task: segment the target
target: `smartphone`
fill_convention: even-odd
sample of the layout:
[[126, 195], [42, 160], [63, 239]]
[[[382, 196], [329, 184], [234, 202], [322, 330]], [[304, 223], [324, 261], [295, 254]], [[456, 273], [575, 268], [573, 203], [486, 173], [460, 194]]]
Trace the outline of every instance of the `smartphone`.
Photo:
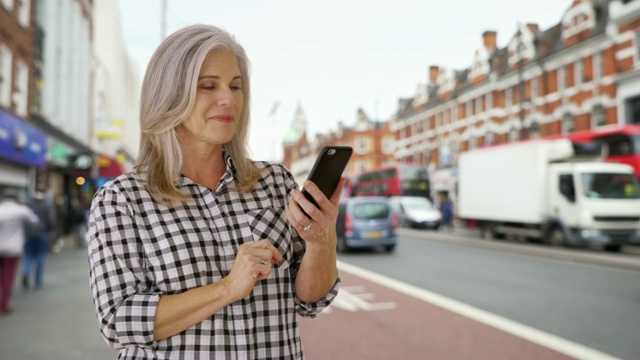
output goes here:
[[[327, 198], [330, 198], [339, 182], [343, 172], [346, 167], [353, 152], [352, 146], [325, 146], [319, 154], [311, 170], [307, 179], [315, 183]], [[317, 207], [318, 205], [311, 195], [303, 188], [301, 192], [305, 195], [305, 197]]]

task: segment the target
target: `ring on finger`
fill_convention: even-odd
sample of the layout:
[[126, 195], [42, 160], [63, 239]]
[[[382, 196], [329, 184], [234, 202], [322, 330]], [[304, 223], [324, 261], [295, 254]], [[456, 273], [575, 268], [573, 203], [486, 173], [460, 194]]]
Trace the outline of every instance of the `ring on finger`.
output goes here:
[[313, 222], [311, 220], [310, 223], [307, 225], [303, 227], [304, 232], [305, 231], [309, 231], [312, 227]]
[[266, 265], [267, 263], [267, 261], [266, 260], [261, 258], [260, 260], [260, 264], [262, 265]]

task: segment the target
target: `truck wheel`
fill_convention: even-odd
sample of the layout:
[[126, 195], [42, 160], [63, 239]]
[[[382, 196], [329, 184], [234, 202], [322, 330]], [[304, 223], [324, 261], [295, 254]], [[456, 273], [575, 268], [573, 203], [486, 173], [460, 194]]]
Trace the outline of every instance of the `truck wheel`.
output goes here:
[[556, 227], [553, 227], [548, 236], [547, 240], [548, 244], [555, 246], [564, 246], [567, 244], [565, 235], [563, 230], [559, 227], [555, 226]]
[[620, 252], [621, 250], [622, 245], [618, 244], [608, 244], [604, 246], [604, 250], [608, 252]]
[[495, 229], [493, 224], [489, 223], [485, 223], [481, 225], [480, 232], [481, 238], [485, 240], [491, 240], [495, 239]]

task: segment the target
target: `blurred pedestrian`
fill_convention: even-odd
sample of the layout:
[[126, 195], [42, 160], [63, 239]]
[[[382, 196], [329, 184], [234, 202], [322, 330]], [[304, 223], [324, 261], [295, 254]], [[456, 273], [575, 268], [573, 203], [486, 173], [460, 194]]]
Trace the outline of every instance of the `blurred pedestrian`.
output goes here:
[[52, 197], [47, 196], [47, 192], [46, 185], [41, 183], [37, 185], [34, 195], [28, 199], [26, 205], [39, 217], [39, 224], [36, 226], [27, 227], [26, 235], [27, 237], [24, 252], [22, 275], [23, 288], [29, 288], [33, 265], [35, 264], [35, 287], [38, 288], [42, 287], [45, 263], [50, 248], [57, 219], [55, 204]]
[[451, 231], [453, 228], [453, 203], [448, 197], [444, 197], [441, 202], [439, 206], [441, 214], [442, 220], [443, 229]]
[[135, 170], [103, 185], [94, 196], [89, 225], [89, 254], [91, 287], [98, 321], [103, 337], [113, 347], [120, 350], [119, 359], [161, 358], [166, 359], [302, 359], [303, 355], [297, 316], [314, 317], [336, 297], [339, 285], [336, 254], [336, 227], [337, 207], [345, 180], [341, 181], [329, 199], [312, 182], [305, 182], [304, 187], [318, 203], [318, 208], [301, 193], [291, 173], [283, 165], [250, 160], [247, 147], [250, 105], [249, 63], [244, 50], [231, 34], [219, 28], [206, 25], [193, 25], [178, 31], [165, 39], [150, 59], [143, 82], [141, 98], [141, 146]]
[[0, 315], [5, 315], [10, 314], [13, 310], [10, 306], [10, 300], [20, 259], [23, 252], [25, 241], [25, 227], [36, 226], [39, 221], [37, 215], [25, 205], [20, 203], [16, 192], [7, 188], [0, 194]]

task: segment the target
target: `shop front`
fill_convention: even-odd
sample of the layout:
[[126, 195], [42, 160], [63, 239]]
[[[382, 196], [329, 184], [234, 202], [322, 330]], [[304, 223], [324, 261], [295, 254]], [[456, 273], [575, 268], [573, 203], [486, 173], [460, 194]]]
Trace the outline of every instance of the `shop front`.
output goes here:
[[46, 135], [35, 127], [29, 124], [7, 112], [0, 110], [0, 188], [10, 187], [20, 190], [22, 196], [26, 196], [28, 191], [31, 190], [35, 180], [35, 169], [40, 168], [46, 168], [47, 164], [46, 158], [47, 146]]
[[457, 168], [442, 168], [432, 172], [430, 180], [432, 189], [432, 196], [438, 204], [444, 199], [448, 198], [454, 203], [456, 202], [457, 194], [457, 190], [458, 172]]

